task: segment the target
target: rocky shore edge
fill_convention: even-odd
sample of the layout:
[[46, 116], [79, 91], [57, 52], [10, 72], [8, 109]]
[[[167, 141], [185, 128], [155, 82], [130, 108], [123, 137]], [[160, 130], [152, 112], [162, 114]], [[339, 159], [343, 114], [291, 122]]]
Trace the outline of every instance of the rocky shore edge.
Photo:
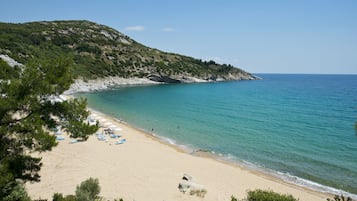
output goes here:
[[115, 76], [94, 79], [88, 80], [81, 78], [76, 79], [74, 83], [70, 87], [64, 94], [67, 95], [84, 92], [100, 91], [122, 86], [139, 85], [152, 85], [159, 84], [180, 83], [195, 83], [214, 82], [218, 82], [238, 80], [257, 80], [261, 79], [260, 77], [253, 75], [232, 76], [228, 78], [219, 77], [219, 78], [202, 79], [198, 78], [185, 76], [179, 77], [171, 77], [152, 75], [146, 78], [137, 78], [139, 77], [126, 78]]
[[[81, 78], [77, 78], [67, 91], [64, 92], [64, 95], [67, 95], [84, 92], [100, 91], [122, 86], [135, 85], [149, 85], [158, 84], [181, 83], [193, 83], [216, 82], [232, 81], [245, 80], [258, 80], [263, 79], [259, 77], [249, 73], [245, 74], [229, 74], [225, 76], [220, 76], [206, 75], [201, 78], [193, 77], [185, 73], [177, 75], [166, 75], [152, 74], [144, 78], [134, 77], [129, 78], [125, 78], [118, 76], [111, 76], [103, 78], [91, 79]], [[0, 58], [7, 63], [12, 67], [17, 66], [23, 67], [24, 65], [16, 61], [7, 55], [0, 54]]]

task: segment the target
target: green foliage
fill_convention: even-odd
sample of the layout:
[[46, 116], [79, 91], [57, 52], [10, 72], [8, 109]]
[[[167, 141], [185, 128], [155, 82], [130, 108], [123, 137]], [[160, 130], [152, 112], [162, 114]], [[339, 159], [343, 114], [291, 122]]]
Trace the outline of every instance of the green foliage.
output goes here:
[[100, 192], [100, 188], [98, 179], [89, 178], [81, 183], [79, 186], [77, 186], [75, 194], [76, 196], [76, 200], [79, 201], [94, 201], [98, 196]]
[[73, 195], [68, 195], [66, 196], [64, 201], [77, 201], [76, 197]]
[[64, 201], [64, 198], [62, 193], [55, 193], [52, 198], [53, 201]]
[[96, 46], [92, 46], [86, 43], [80, 43], [76, 48], [77, 51], [81, 52], [85, 52], [97, 54], [102, 54], [102, 50], [100, 48]]
[[3, 186], [3, 188], [1, 188], [0, 199], [2, 201], [31, 201], [31, 200], [23, 186], [23, 185], [18, 182], [14, 181], [12, 182], [8, 182], [7, 185]]
[[353, 201], [352, 198], [348, 197], [344, 197], [343, 195], [338, 196], [340, 195], [336, 195], [335, 194], [334, 199], [327, 198], [327, 201]]
[[148, 76], [146, 73], [166, 76], [175, 75], [189, 75], [204, 79], [211, 79], [220, 76], [236, 75], [240, 74], [247, 75], [248, 73], [238, 68], [234, 68], [230, 65], [222, 65], [212, 61], [204, 61], [176, 54], [168, 53], [147, 47], [138, 43], [126, 36], [111, 28], [88, 21], [54, 21], [52, 22], [36, 22], [20, 24], [0, 23], [0, 54], [6, 54], [19, 62], [26, 63], [32, 58], [52, 58], [64, 55], [73, 59], [74, 63], [71, 67], [73, 73], [77, 76], [91, 79], [99, 77], [112, 76], [131, 77], [135, 76], [142, 77]]
[[13, 78], [19, 77], [19, 67], [10, 67], [6, 62], [1, 59], [0, 60], [0, 72], [3, 72], [0, 75], [0, 80], [7, 80]]
[[247, 201], [296, 201], [298, 200], [291, 195], [280, 194], [272, 191], [268, 191], [257, 189], [259, 190], [249, 191], [248, 190]]
[[62, 193], [55, 193], [54, 195], [53, 193], [52, 200], [55, 201], [77, 201], [77, 200], [76, 196], [72, 195], [68, 195], [64, 197], [63, 197]]
[[89, 113], [86, 109], [87, 102], [86, 99], [74, 99], [60, 104], [56, 104], [57, 107], [56, 107], [58, 111], [72, 111], [72, 113], [67, 113], [61, 117], [65, 119], [62, 124], [70, 134], [70, 137], [75, 138], [79, 138], [82, 140], [87, 140], [90, 134], [94, 133], [98, 128], [98, 126], [91, 126], [87, 123], [83, 123], [83, 121], [78, 121], [78, 119], [85, 119], [88, 117]]
[[76, 196], [72, 195], [68, 195], [64, 197], [63, 194], [59, 193], [55, 193], [53, 196], [53, 201], [77, 201]]
[[72, 77], [69, 69], [72, 64], [72, 62], [66, 58], [60, 57], [61, 58], [36, 60], [29, 62], [26, 67], [12, 68], [0, 61], [0, 68], [8, 70], [0, 72], [0, 176], [0, 190], [0, 198], [11, 196], [18, 195], [19, 189], [17, 181], [27, 182], [28, 181], [34, 182], [39, 181], [40, 177], [38, 173], [41, 167], [41, 159], [30, 154], [36, 152], [48, 151], [57, 144], [55, 140], [55, 136], [49, 133], [49, 130], [59, 125], [67, 131], [70, 132], [72, 137], [77, 137], [85, 140], [88, 136], [96, 131], [98, 127], [85, 124], [84, 121], [87, 117], [88, 113], [85, 109], [86, 100], [73, 100], [61, 102], [52, 102], [50, 97], [62, 94], [69, 86], [72, 81]]
[[239, 200], [232, 195], [231, 197], [231, 201], [237, 201]]
[[99, 197], [100, 189], [99, 183], [98, 179], [89, 178], [76, 187], [75, 195], [68, 195], [64, 197], [63, 194], [59, 193], [55, 193], [53, 196], [53, 201], [94, 201], [105, 200], [101, 197]]

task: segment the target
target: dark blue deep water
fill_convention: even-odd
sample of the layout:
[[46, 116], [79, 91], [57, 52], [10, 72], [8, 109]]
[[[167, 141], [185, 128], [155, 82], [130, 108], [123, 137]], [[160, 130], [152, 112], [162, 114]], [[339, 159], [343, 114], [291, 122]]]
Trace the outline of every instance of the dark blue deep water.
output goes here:
[[322, 190], [329, 191], [334, 191], [326, 186], [357, 194], [357, 136], [354, 128], [357, 115], [357, 75], [297, 75], [275, 74], [260, 74], [263, 80], [216, 83], [159, 85], [153, 86], [124, 87], [113, 90], [79, 95], [88, 98], [90, 107], [126, 121], [135, 126], [150, 131], [153, 127], [156, 134], [178, 145], [183, 145], [188, 148], [209, 150], [217, 156], [266, 171], [290, 181]]

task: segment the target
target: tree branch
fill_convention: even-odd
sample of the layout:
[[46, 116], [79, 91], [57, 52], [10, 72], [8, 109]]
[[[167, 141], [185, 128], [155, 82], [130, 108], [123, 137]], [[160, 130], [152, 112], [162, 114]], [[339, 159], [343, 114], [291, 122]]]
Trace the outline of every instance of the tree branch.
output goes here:
[[32, 110], [28, 115], [22, 118], [18, 119], [12, 119], [12, 121], [0, 122], [0, 126], [3, 126], [19, 122], [20, 121], [24, 120], [30, 117], [34, 112]]

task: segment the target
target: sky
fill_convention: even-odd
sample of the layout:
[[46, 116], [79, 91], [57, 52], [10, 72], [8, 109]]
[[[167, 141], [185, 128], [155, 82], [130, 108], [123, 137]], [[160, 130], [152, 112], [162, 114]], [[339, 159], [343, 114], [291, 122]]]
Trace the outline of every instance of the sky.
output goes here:
[[137, 41], [147, 46], [165, 51], [186, 55], [205, 60], [213, 60], [219, 63], [227, 63], [254, 73], [307, 73], [330, 74], [357, 74], [357, 0], [202, 0], [51, 0], [0, 0], [0, 21], [16, 23], [35, 21], [70, 20], [88, 20], [109, 26], [127, 35]]

